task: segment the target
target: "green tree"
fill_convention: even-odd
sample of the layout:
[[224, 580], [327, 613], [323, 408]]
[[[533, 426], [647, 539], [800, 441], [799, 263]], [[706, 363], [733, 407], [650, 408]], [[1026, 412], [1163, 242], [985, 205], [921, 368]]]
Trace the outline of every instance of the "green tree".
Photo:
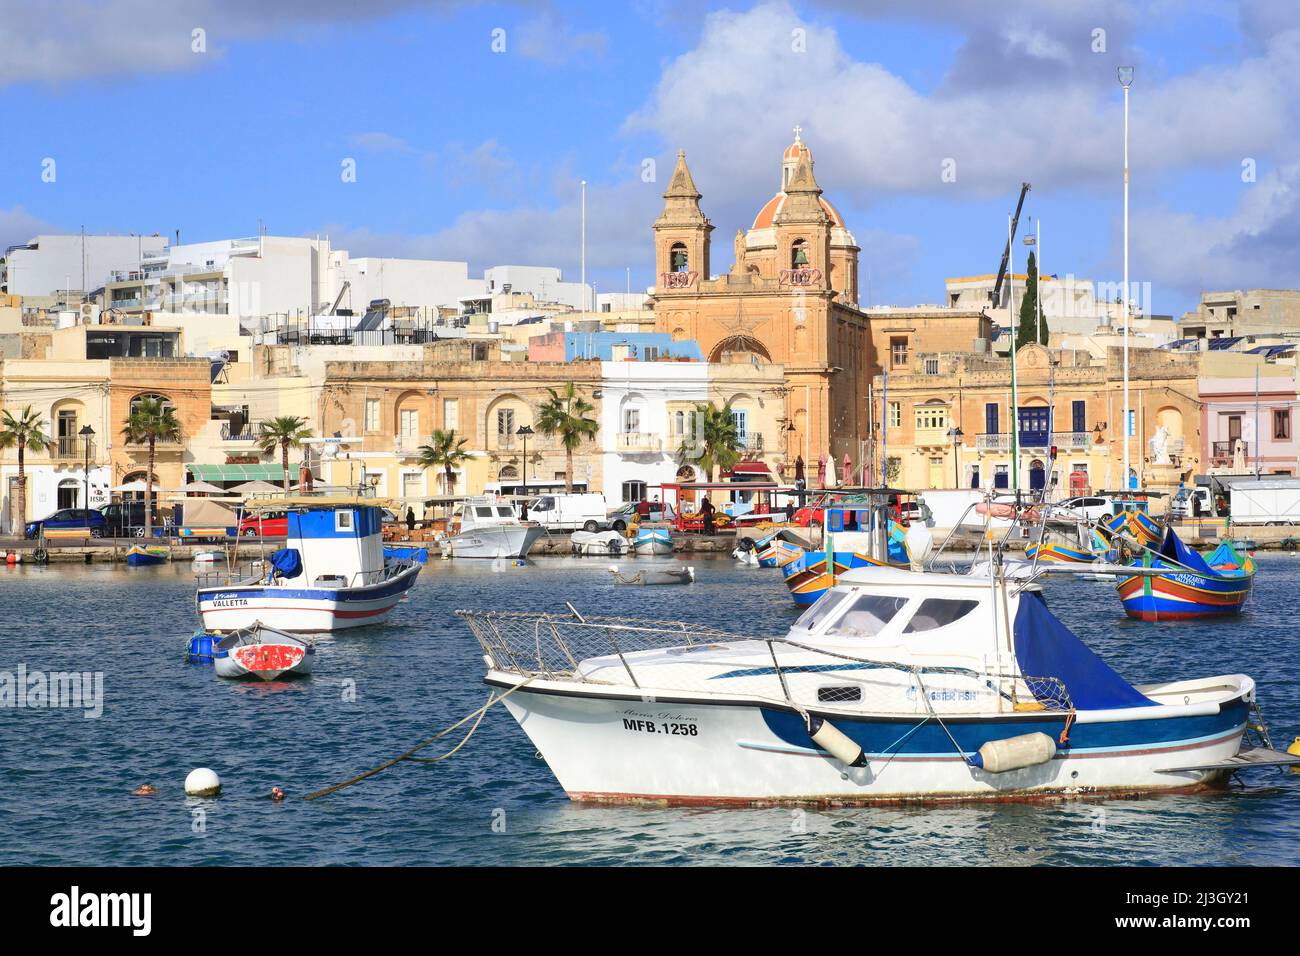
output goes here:
[[173, 407], [159, 396], [146, 396], [134, 400], [122, 434], [128, 443], [147, 444], [147, 463], [145, 497], [145, 538], [152, 538], [152, 513], [155, 476], [156, 444], [160, 441], [179, 442], [182, 437], [182, 427]]
[[549, 436], [559, 436], [566, 453], [566, 492], [573, 493], [573, 452], [588, 438], [594, 439], [599, 429], [598, 423], [589, 416], [596, 408], [579, 394], [573, 382], [568, 382], [561, 392], [548, 387], [549, 399], [540, 407], [537, 422], [538, 430]]
[[45, 451], [51, 443], [45, 432], [46, 424], [29, 404], [17, 417], [6, 409], [0, 417], [0, 450], [17, 446], [17, 482], [16, 519], [13, 523], [17, 532], [21, 537], [26, 521], [26, 496], [25, 451], [29, 449], [37, 453]]
[[1025, 292], [1022, 299], [1018, 317], [1018, 323], [1015, 346], [1017, 350], [1026, 344], [1037, 342], [1047, 346], [1049, 337], [1046, 316], [1038, 316], [1038, 271], [1035, 254], [1032, 250], [1028, 258]]
[[452, 494], [455, 482], [455, 469], [470, 456], [463, 448], [468, 439], [457, 438], [455, 429], [448, 430], [434, 430], [429, 444], [421, 445], [418, 450], [418, 463], [422, 469], [442, 468], [445, 476], [445, 489], [448, 494]]
[[278, 447], [281, 453], [283, 488], [286, 493], [290, 490], [289, 453], [290, 448], [300, 448], [312, 436], [312, 432], [307, 426], [306, 420], [300, 417], [290, 416], [279, 416], [263, 423], [257, 441], [258, 448], [265, 456], [273, 455]]
[[741, 457], [741, 444], [735, 420], [729, 403], [719, 408], [712, 402], [697, 404], [691, 418], [691, 432], [684, 436], [677, 452], [678, 463], [692, 461], [706, 472], [708, 481], [713, 482], [716, 468], [730, 469]]

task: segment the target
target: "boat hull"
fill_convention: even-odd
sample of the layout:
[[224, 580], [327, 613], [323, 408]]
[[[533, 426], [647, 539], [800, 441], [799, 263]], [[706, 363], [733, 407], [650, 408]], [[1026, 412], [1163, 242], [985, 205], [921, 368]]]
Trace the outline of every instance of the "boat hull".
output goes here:
[[241, 646], [215, 655], [213, 661], [215, 675], [229, 679], [260, 679], [266, 681], [275, 680], [287, 675], [305, 675], [310, 673], [315, 651], [313, 647], [304, 647], [294, 644], [265, 643], [267, 644]]
[[125, 559], [127, 565], [133, 567], [163, 565], [169, 560], [169, 553], [161, 549], [151, 549], [134, 546], [127, 551]]
[[452, 557], [457, 558], [479, 558], [484, 559], [507, 558], [525, 558], [535, 543], [547, 533], [543, 527], [516, 525], [501, 525], [480, 528], [458, 534], [451, 539]]
[[[1154, 719], [1121, 719], [1089, 723], [1085, 714], [1069, 725], [1068, 744], [1045, 764], [994, 774], [970, 766], [946, 735], [950, 731], [967, 756], [987, 742], [1040, 731], [1058, 740], [1066, 725], [1066, 714], [1014, 714], [945, 719], [944, 726], [915, 717], [826, 716], [834, 726], [864, 749], [866, 764], [857, 768], [846, 765], [813, 745], [799, 712], [760, 702], [703, 702], [699, 700], [586, 694], [541, 682], [512, 693], [504, 702], [572, 800], [690, 805], [850, 804], [1075, 797], [1081, 795], [1200, 789], [1222, 780], [1224, 770], [1162, 772], [1224, 760], [1240, 751], [1248, 708], [1243, 697], [1220, 706], [1217, 713]], [[510, 675], [489, 675], [488, 683], [507, 688], [516, 684]]]
[[651, 539], [638, 539], [633, 546], [633, 552], [638, 555], [645, 556], [661, 556], [671, 554], [673, 550], [672, 540], [661, 538], [653, 538]]
[[1093, 563], [1096, 559], [1097, 555], [1079, 548], [1050, 542], [1044, 545], [1032, 544], [1026, 548], [1026, 558], [1031, 561], [1036, 559], [1041, 562]]
[[1171, 621], [1234, 615], [1240, 613], [1250, 593], [1252, 580], [1250, 576], [1218, 579], [1187, 572], [1172, 572], [1164, 574], [1124, 578], [1116, 586], [1127, 617], [1146, 621]]
[[420, 565], [414, 565], [377, 584], [353, 588], [302, 588], [260, 585], [242, 585], [199, 589], [197, 598], [199, 614], [205, 630], [232, 630], [260, 623], [275, 629], [292, 632], [330, 632], [381, 623], [415, 583], [420, 570]]
[[798, 606], [807, 606], [816, 602], [835, 582], [835, 577], [851, 569], [872, 565], [883, 565], [884, 563], [855, 552], [834, 552], [834, 575], [827, 572], [826, 554], [822, 551], [814, 551], [798, 556], [781, 566], [784, 579], [794, 601]]

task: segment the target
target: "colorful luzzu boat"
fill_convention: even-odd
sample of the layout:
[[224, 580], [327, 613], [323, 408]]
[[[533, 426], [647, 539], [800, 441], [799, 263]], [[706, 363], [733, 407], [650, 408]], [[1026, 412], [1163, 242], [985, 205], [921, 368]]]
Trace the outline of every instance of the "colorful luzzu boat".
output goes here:
[[1040, 543], [1036, 542], [1027, 546], [1025, 554], [1028, 560], [1055, 562], [1090, 563], [1096, 560], [1097, 555], [1078, 546], [1072, 546], [1055, 542]]
[[[802, 606], [811, 605], [836, 583], [839, 576], [849, 570], [870, 566], [909, 565], [910, 559], [905, 534], [901, 526], [892, 519], [888, 519], [885, 538], [886, 560], [871, 556], [874, 533], [867, 530], [838, 530], [848, 526], [861, 529], [869, 527], [867, 509], [860, 505], [845, 505], [826, 510], [827, 545], [824, 550], [804, 552], [780, 565], [784, 579], [796, 604]], [[827, 554], [833, 552], [833, 564], [828, 565]]]
[[1187, 546], [1168, 528], [1158, 550], [1154, 554], [1149, 550], [1135, 567], [1142, 567], [1147, 573], [1122, 579], [1117, 587], [1125, 612], [1129, 617], [1147, 621], [1175, 620], [1232, 615], [1241, 611], [1252, 587], [1256, 567], [1253, 557], [1241, 555], [1228, 540], [1222, 541], [1207, 559]]
[[1145, 547], [1161, 539], [1161, 528], [1158, 522], [1142, 511], [1121, 511], [1102, 519], [1101, 525], [1113, 535], [1126, 534]]
[[1254, 680], [1241, 674], [1133, 685], [1111, 669], [1050, 613], [1036, 586], [977, 576], [870, 567], [850, 571], [782, 637], [754, 638], [694, 625], [568, 614], [460, 611], [486, 655], [486, 684], [509, 692], [504, 702], [571, 800], [692, 805], [838, 804], [1048, 797], [1199, 789], [1219, 782], [1242, 764], [1300, 762], [1270, 749], [1242, 747], [1247, 726], [1256, 724]]
[[220, 573], [200, 575], [196, 599], [203, 629], [228, 631], [260, 624], [288, 632], [327, 632], [379, 623], [391, 612], [415, 583], [422, 565], [384, 555], [381, 537], [382, 511], [371, 498], [320, 498], [282, 499], [278, 506], [289, 513], [286, 547], [270, 555], [269, 566], [252, 573]]
[[773, 568], [782, 566], [789, 561], [803, 554], [804, 549], [789, 541], [777, 538], [773, 540], [762, 549], [757, 551], [758, 563], [760, 567]]
[[159, 565], [167, 563], [170, 558], [170, 549], [160, 546], [134, 545], [126, 551], [125, 559], [126, 565], [134, 567]]
[[806, 606], [813, 604], [831, 587], [840, 576], [852, 569], [870, 566], [882, 566], [886, 563], [857, 552], [836, 550], [834, 554], [833, 574], [827, 571], [827, 553], [823, 551], [812, 551], [802, 552], [784, 564], [781, 568], [785, 583], [797, 605]]

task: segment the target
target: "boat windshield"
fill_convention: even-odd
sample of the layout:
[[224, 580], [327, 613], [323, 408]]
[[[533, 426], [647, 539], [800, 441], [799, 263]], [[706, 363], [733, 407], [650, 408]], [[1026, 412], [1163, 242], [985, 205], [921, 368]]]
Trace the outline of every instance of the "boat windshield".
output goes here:
[[930, 598], [922, 601], [904, 629], [905, 634], [932, 630], [946, 626], [968, 615], [980, 604], [976, 600], [955, 600]]
[[840, 616], [827, 632], [828, 636], [838, 636], [858, 638], [869, 638], [878, 635], [908, 602], [909, 598], [881, 595], [861, 595], [856, 597], [845, 613]]
[[849, 596], [849, 592], [833, 590], [828, 591], [809, 608], [796, 622], [795, 627], [813, 630], [826, 620]]

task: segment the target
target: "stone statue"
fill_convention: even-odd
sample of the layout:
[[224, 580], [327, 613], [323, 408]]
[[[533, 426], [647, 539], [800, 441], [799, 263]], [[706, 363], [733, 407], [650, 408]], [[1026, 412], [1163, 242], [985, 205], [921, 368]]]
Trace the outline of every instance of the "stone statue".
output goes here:
[[1172, 464], [1169, 453], [1170, 435], [1167, 426], [1161, 425], [1157, 429], [1151, 443], [1152, 456], [1155, 464], [1164, 465]]
[[734, 247], [735, 261], [732, 272], [737, 275], [743, 274], [743, 262], [746, 245], [744, 235], [742, 229], [737, 229], [734, 241]]

